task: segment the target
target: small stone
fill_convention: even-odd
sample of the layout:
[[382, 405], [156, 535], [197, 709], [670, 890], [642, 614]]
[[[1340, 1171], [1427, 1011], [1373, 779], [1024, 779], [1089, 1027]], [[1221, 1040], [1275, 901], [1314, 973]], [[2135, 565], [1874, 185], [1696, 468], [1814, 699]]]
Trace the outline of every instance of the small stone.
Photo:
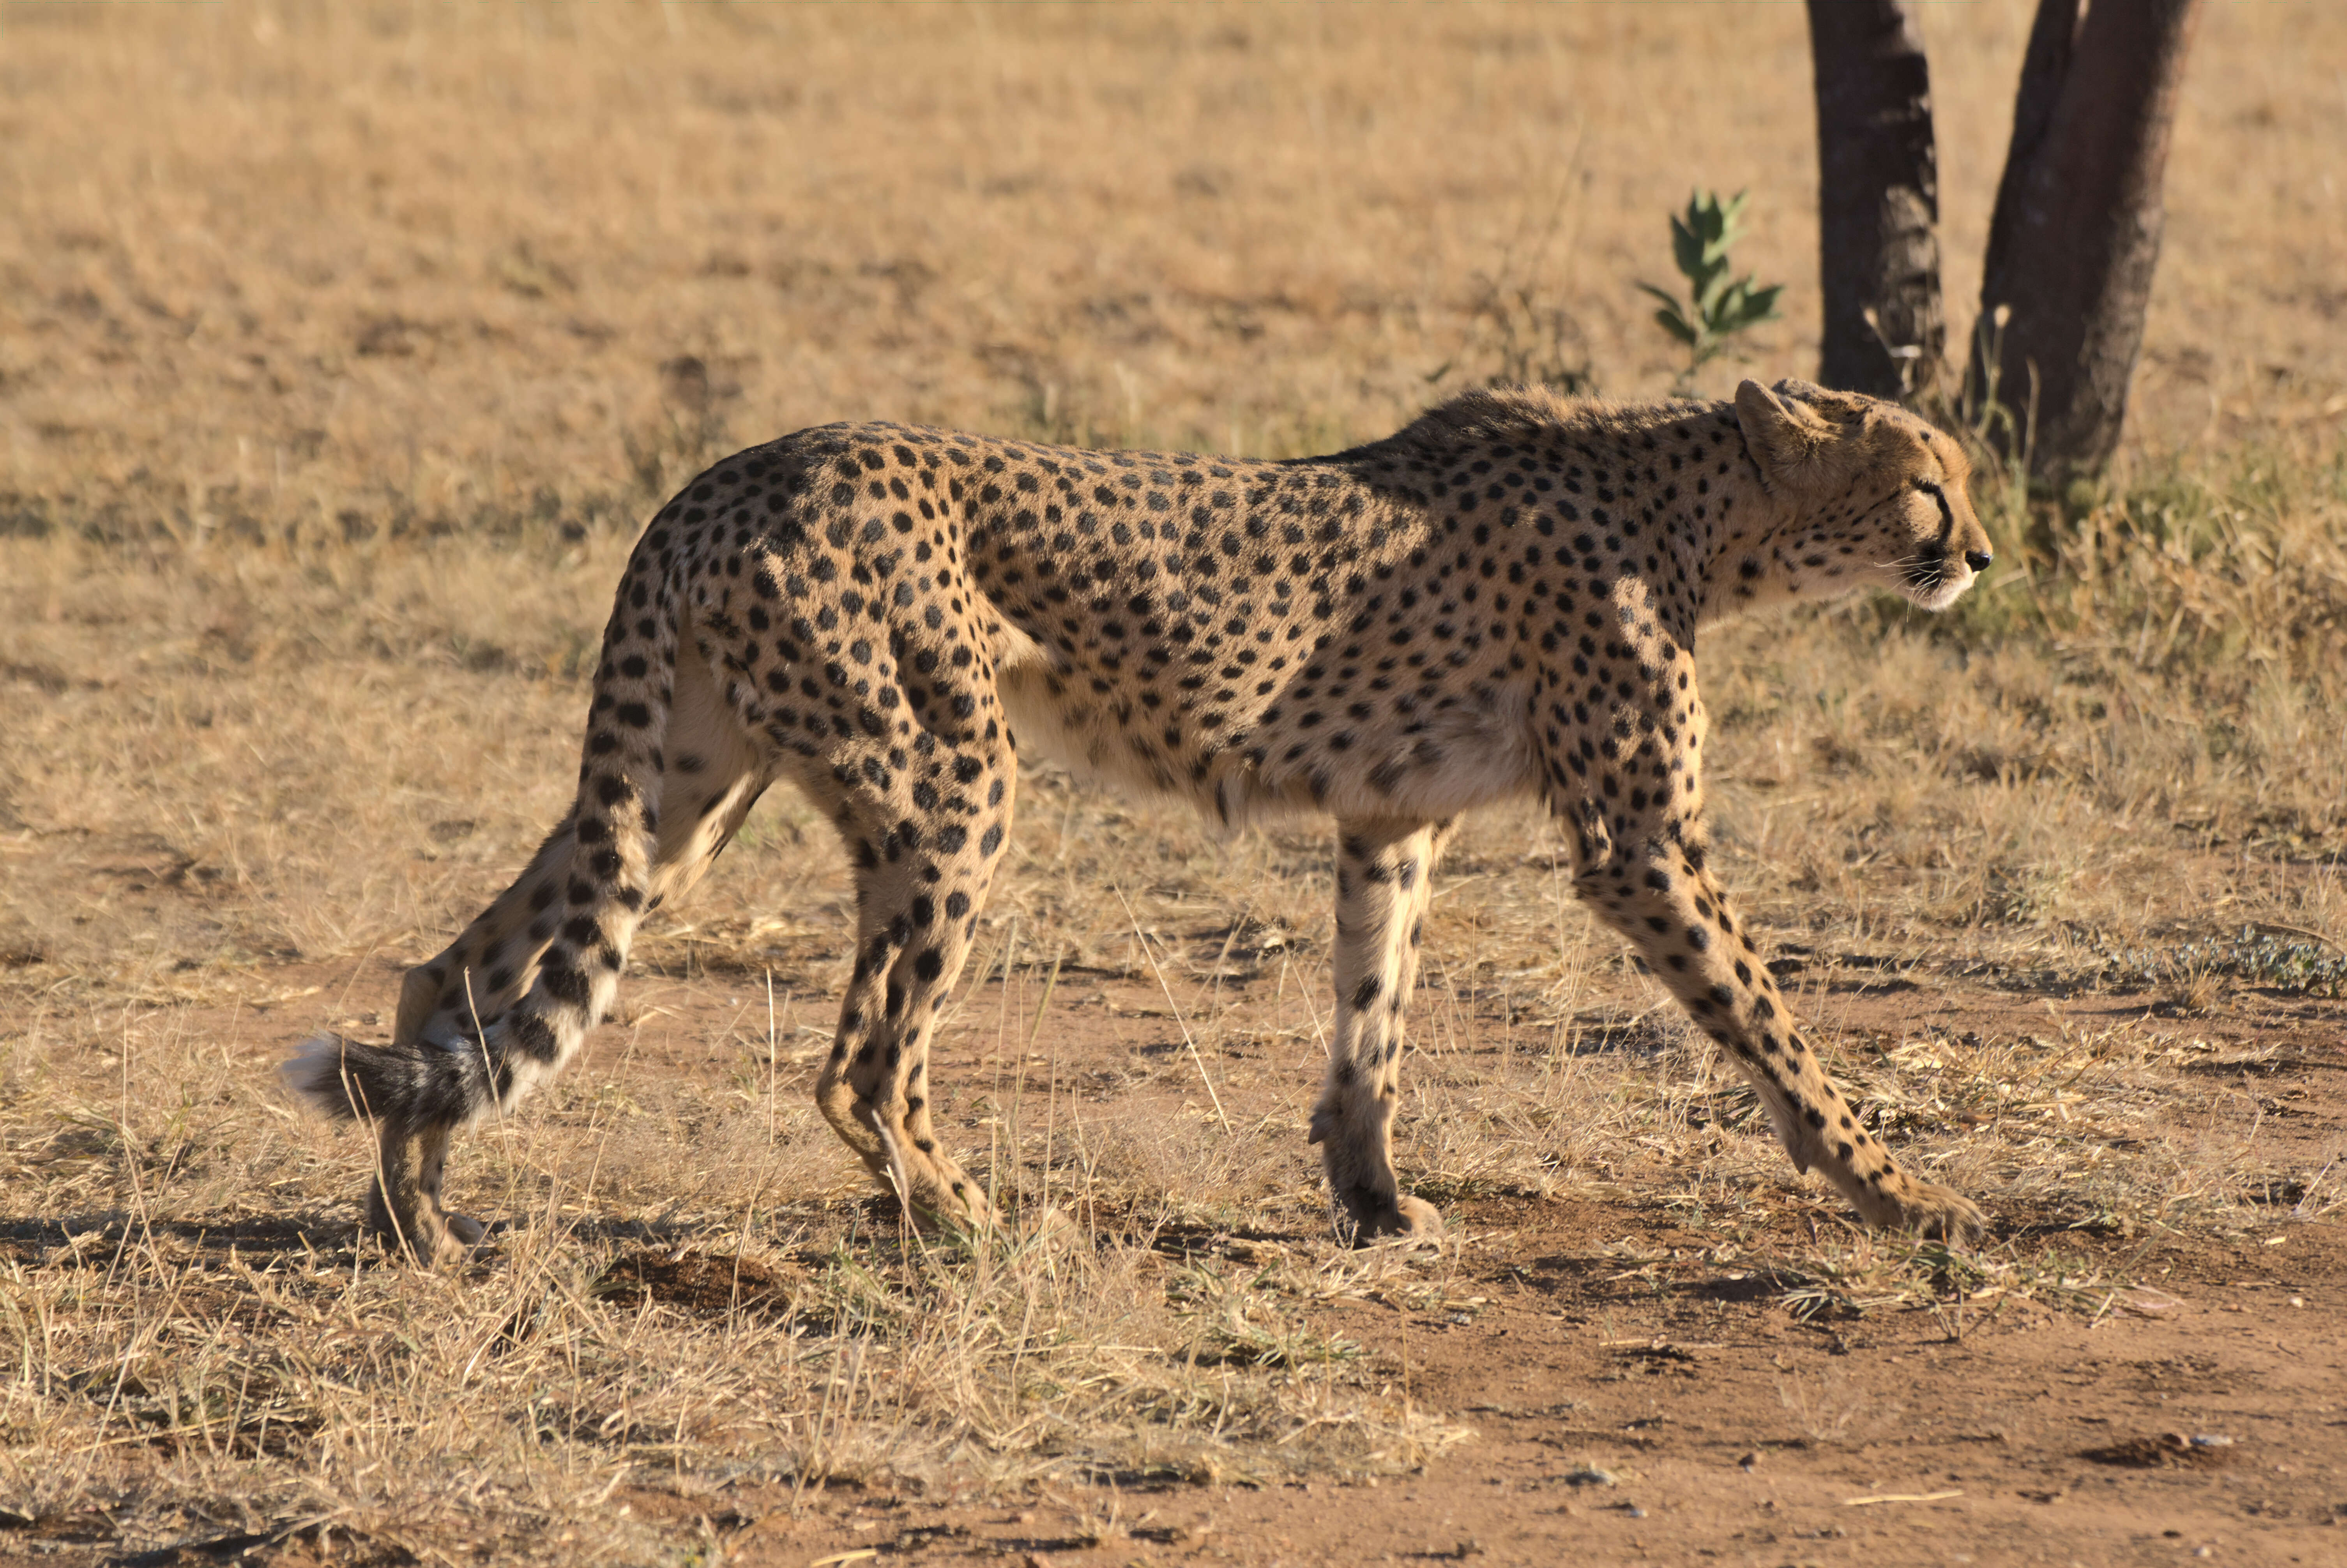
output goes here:
[[1760, 1460], [1761, 1456], [1758, 1450], [1746, 1452], [1737, 1462], [1747, 1472], [1753, 1471]]

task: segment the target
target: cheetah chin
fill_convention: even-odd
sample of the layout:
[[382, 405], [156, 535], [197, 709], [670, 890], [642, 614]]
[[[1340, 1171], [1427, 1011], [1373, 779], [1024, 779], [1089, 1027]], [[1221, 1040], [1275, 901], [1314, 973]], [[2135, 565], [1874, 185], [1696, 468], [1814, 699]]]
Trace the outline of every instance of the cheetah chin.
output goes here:
[[327, 1113], [368, 1121], [380, 1142], [367, 1226], [428, 1263], [461, 1256], [483, 1232], [439, 1203], [450, 1133], [559, 1071], [610, 1007], [642, 916], [692, 887], [772, 782], [794, 781], [836, 824], [858, 886], [856, 957], [815, 1101], [840, 1137], [924, 1222], [978, 1227], [992, 1219], [986, 1198], [938, 1138], [925, 1068], [935, 1017], [963, 966], [1011, 824], [1019, 743], [1124, 787], [1186, 797], [1223, 826], [1301, 811], [1337, 819], [1335, 1027], [1311, 1130], [1345, 1228], [1361, 1241], [1439, 1236], [1437, 1212], [1402, 1191], [1389, 1153], [1405, 1022], [1437, 858], [1460, 813], [1535, 792], [1563, 825], [1579, 894], [1631, 944], [1757, 1089], [1796, 1163], [1821, 1169], [1870, 1224], [1961, 1239], [1983, 1226], [1972, 1203], [1903, 1172], [1829, 1081], [1706, 861], [1697, 630], [1733, 613], [1876, 588], [1942, 610], [1992, 564], [1958, 446], [1898, 406], [1799, 383], [1744, 383], [1731, 403], [1617, 405], [1523, 389], [1468, 394], [1373, 445], [1291, 462], [1078, 450], [890, 424], [828, 425], [734, 455], [697, 477], [651, 521], [621, 578], [595, 679], [576, 801], [524, 871], [441, 955], [408, 972], [387, 1045], [319, 1036], [287, 1065], [288, 1082]]

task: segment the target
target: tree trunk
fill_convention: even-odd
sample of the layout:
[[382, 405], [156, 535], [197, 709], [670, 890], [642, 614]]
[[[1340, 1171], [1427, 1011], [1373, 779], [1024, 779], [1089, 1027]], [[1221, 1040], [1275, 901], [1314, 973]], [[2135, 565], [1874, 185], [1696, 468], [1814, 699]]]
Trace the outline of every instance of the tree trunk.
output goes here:
[[2040, 0], [2022, 72], [2012, 142], [1991, 229], [1968, 385], [1975, 407], [2000, 404], [2011, 417], [1989, 426], [2006, 451], [2027, 451], [2032, 477], [2055, 486], [2101, 470], [2116, 445], [2136, 363], [2164, 222], [2162, 180], [2178, 87], [2199, 0]]
[[1808, 0], [1820, 170], [1820, 271], [1824, 326], [1819, 379], [1828, 386], [1911, 402], [1931, 392], [1942, 374], [1945, 328], [1941, 292], [1935, 145], [1927, 61], [1919, 36], [1901, 0]]

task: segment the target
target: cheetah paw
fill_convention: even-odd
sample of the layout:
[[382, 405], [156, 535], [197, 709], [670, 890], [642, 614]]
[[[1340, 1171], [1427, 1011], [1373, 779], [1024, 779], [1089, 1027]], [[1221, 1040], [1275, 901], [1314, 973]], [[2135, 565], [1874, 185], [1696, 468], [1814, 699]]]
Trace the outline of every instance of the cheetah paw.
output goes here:
[[1388, 1207], [1365, 1213], [1353, 1212], [1354, 1229], [1353, 1243], [1356, 1246], [1404, 1246], [1439, 1243], [1447, 1233], [1439, 1212], [1431, 1204], [1409, 1195], [1398, 1195]]
[[426, 1269], [451, 1267], [465, 1263], [487, 1235], [485, 1225], [466, 1215], [446, 1214], [436, 1216], [414, 1215], [404, 1227], [379, 1216], [362, 1225], [362, 1238], [374, 1237], [392, 1258], [410, 1262]]
[[419, 1224], [414, 1249], [418, 1261], [426, 1268], [436, 1269], [458, 1266], [468, 1261], [487, 1233], [486, 1225], [473, 1217], [445, 1212]]
[[1913, 1180], [1899, 1196], [1894, 1213], [1879, 1223], [1925, 1237], [1962, 1244], [1978, 1240], [1987, 1230], [1986, 1215], [1976, 1204], [1949, 1186]]
[[1017, 1248], [1021, 1251], [1032, 1249], [1043, 1254], [1057, 1255], [1086, 1245], [1087, 1236], [1081, 1227], [1065, 1212], [1055, 1206], [1042, 1206], [1031, 1211], [1020, 1211], [1015, 1231]]

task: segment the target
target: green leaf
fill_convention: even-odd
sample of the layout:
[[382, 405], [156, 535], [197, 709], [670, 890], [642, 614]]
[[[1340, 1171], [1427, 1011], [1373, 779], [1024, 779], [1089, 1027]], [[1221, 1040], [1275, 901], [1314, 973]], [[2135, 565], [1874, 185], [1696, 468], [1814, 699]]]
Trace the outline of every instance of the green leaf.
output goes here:
[[1752, 278], [1748, 275], [1739, 281], [1723, 296], [1715, 316], [1715, 330], [1723, 333], [1739, 331], [1774, 317], [1776, 298], [1781, 292], [1782, 284], [1758, 291], [1752, 289]]
[[1744, 228], [1740, 215], [1748, 199], [1748, 192], [1739, 192], [1724, 204], [1715, 203], [1718, 214], [1716, 226], [1716, 237], [1709, 247], [1709, 254], [1718, 259], [1724, 266], [1728, 248], [1743, 235]]
[[1706, 241], [1699, 235], [1695, 225], [1700, 217], [1691, 201], [1687, 222], [1676, 216], [1671, 219], [1674, 261], [1680, 272], [1692, 281], [1700, 281], [1709, 258]]
[[1716, 261], [1721, 258], [1736, 235], [1735, 211], [1737, 202], [1722, 205], [1715, 194], [1705, 192], [1703, 196], [1703, 209], [1698, 231], [1705, 242], [1706, 261]]
[[1654, 319], [1674, 340], [1687, 349], [1690, 362], [1681, 382], [1690, 382], [1695, 370], [1720, 353], [1728, 335], [1776, 316], [1782, 284], [1756, 289], [1751, 274], [1731, 279], [1730, 246], [1743, 232], [1742, 216], [1750, 199], [1747, 190], [1723, 200], [1716, 192], [1698, 188], [1692, 191], [1683, 213], [1670, 216], [1674, 264], [1690, 286], [1685, 301], [1658, 286], [1642, 282], [1637, 286], [1662, 303]]
[[1699, 342], [1696, 329], [1686, 323], [1674, 306], [1655, 312], [1653, 319], [1676, 340], [1692, 348]]
[[1728, 282], [1727, 260], [1724, 256], [1715, 266], [1710, 276], [1696, 291], [1696, 301], [1698, 311], [1707, 319], [1715, 319], [1726, 300], [1744, 284]]
[[1706, 323], [1718, 332], [1733, 331], [1737, 325], [1749, 281], [1748, 277], [1730, 283], [1719, 290], [1715, 298], [1706, 303], [1704, 313]]
[[1739, 331], [1776, 316], [1776, 301], [1782, 292], [1782, 284], [1756, 290], [1748, 274], [1722, 293], [1715, 308], [1706, 313], [1706, 319], [1716, 332], [1725, 333]]

